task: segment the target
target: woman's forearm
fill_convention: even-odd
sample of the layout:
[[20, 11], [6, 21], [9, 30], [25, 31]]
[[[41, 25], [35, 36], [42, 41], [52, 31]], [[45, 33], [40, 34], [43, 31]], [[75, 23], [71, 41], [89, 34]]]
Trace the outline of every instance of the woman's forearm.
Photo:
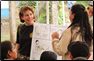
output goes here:
[[16, 44], [16, 49], [18, 54], [19, 53], [18, 49], [19, 49], [20, 44]]

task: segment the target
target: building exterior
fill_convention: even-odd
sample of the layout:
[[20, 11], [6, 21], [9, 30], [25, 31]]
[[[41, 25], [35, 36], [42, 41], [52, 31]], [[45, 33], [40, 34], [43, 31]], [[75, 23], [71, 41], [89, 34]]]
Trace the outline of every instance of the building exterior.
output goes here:
[[1, 1], [1, 19], [4, 18], [9, 18], [9, 2], [7, 1]]

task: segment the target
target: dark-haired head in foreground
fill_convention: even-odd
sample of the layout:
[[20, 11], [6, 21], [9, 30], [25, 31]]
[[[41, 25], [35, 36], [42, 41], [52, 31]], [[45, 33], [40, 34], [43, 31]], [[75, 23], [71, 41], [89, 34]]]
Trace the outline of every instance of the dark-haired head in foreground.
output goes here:
[[54, 52], [48, 51], [44, 51], [41, 55], [40, 60], [57, 60], [57, 56]]
[[1, 42], [1, 60], [15, 60], [17, 57], [17, 53], [15, 48], [14, 47], [13, 43], [11, 43], [11, 42], [6, 40], [6, 41]]
[[[74, 60], [84, 60], [85, 58], [85, 60], [89, 58], [90, 57], [89, 48], [87, 44], [85, 43], [87, 42], [83, 42], [78, 41], [74, 42], [71, 42], [68, 47], [68, 51], [72, 54], [70, 54], [70, 58]], [[77, 59], [77, 57], [78, 57], [78, 58]]]

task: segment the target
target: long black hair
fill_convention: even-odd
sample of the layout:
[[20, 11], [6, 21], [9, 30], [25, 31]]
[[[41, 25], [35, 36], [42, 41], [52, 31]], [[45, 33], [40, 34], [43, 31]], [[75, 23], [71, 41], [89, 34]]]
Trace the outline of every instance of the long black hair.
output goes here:
[[78, 33], [80, 33], [82, 38], [82, 41], [86, 41], [86, 42], [90, 47], [91, 43], [91, 42], [93, 38], [93, 30], [92, 32], [91, 27], [89, 21], [88, 15], [84, 6], [80, 4], [76, 4], [71, 7], [72, 14], [75, 14], [74, 18], [71, 24], [71, 25], [67, 28], [72, 27], [71, 30], [72, 33], [73, 31], [76, 27], [80, 27], [79, 31], [75, 34], [76, 37]]
[[11, 57], [8, 55], [8, 53], [9, 50], [12, 51], [12, 43], [10, 41], [4, 40], [6, 41], [1, 42], [1, 60], [7, 59]]

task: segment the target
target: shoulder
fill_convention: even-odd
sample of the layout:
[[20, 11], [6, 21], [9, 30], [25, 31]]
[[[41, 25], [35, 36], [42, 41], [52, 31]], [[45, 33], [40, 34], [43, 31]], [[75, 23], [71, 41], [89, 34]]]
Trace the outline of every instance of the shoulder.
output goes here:
[[70, 32], [71, 31], [71, 27], [69, 28], [68, 28], [63, 32]]
[[81, 27], [76, 27], [74, 28], [70, 27], [68, 28], [63, 32], [65, 33], [69, 33], [73, 32], [73, 33], [77, 32], [80, 28]]
[[21, 24], [17, 27], [20, 27], [24, 24]]
[[17, 31], [18, 30], [20, 30], [24, 24], [22, 24], [18, 25]]

